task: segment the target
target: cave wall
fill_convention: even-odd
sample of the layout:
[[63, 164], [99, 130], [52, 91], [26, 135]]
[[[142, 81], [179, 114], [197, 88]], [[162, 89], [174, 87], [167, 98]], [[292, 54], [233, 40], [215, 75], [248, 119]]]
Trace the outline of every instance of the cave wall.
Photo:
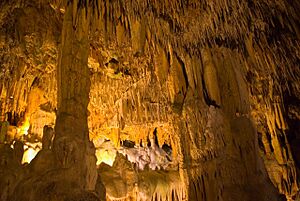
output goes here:
[[[122, 140], [128, 139], [133, 141], [147, 143], [147, 138], [157, 129], [159, 144], [167, 143], [173, 147], [175, 159], [179, 165], [182, 182], [186, 185], [188, 200], [275, 200], [278, 193], [283, 194], [288, 198], [295, 198], [298, 191], [297, 166], [297, 140], [299, 136], [295, 122], [299, 122], [299, 109], [296, 103], [299, 99], [299, 15], [296, 11], [300, 6], [298, 2], [285, 0], [277, 1], [188, 1], [123, 1], [100, 1], [96, 4], [90, 32], [90, 46], [89, 67], [91, 75], [91, 85], [89, 109], [89, 127], [90, 137], [97, 145], [97, 137], [104, 136], [110, 139], [118, 146]], [[56, 67], [61, 40], [62, 20], [64, 10], [58, 2], [5, 0], [0, 3], [0, 60], [1, 68], [0, 77], [1, 111], [2, 119], [8, 113], [10, 124], [19, 127], [29, 120], [32, 132], [40, 136], [44, 124], [54, 124], [57, 105]]]

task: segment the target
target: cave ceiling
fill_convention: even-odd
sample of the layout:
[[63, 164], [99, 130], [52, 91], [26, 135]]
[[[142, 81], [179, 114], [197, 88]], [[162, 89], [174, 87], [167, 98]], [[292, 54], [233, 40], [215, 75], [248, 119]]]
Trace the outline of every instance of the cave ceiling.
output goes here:
[[[256, 1], [244, 0], [165, 1], [139, 0], [131, 1], [115, 0], [93, 1], [92, 17], [90, 23], [88, 65], [91, 83], [88, 108], [88, 120], [89, 136], [96, 148], [102, 146], [103, 141], [110, 140], [115, 148], [128, 141], [145, 146], [155, 134], [159, 146], [167, 145], [172, 147], [173, 160], [180, 168], [180, 176], [189, 187], [189, 194], [197, 197], [204, 196], [206, 200], [216, 200], [216, 196], [223, 196], [226, 201], [235, 193], [223, 194], [220, 189], [229, 189], [236, 185], [240, 186], [249, 185], [251, 190], [261, 188], [267, 194], [260, 200], [269, 200], [268, 195], [275, 190], [289, 199], [294, 199], [299, 190], [298, 185], [300, 129], [300, 57], [299, 2], [286, 0], [260, 0]], [[1, 0], [0, 6], [0, 100], [2, 121], [9, 121], [8, 135], [11, 141], [18, 139], [34, 140], [37, 144], [41, 141], [45, 124], [54, 127], [57, 111], [57, 68], [62, 42], [62, 30], [65, 11], [65, 2], [42, 0]], [[262, 187], [267, 180], [274, 188]], [[217, 177], [219, 181], [214, 181], [211, 177]], [[206, 191], [206, 195], [196, 193]], [[81, 50], [73, 50], [79, 54]], [[207, 190], [208, 186], [215, 190]]]

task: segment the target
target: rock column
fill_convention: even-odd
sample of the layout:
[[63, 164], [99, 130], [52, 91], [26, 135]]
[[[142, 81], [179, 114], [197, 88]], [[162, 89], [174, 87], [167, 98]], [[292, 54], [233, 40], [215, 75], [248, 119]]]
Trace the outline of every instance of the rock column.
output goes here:
[[88, 113], [87, 107], [89, 102], [90, 80], [88, 64], [89, 48], [89, 26], [90, 22], [89, 1], [72, 0], [67, 2], [63, 25], [61, 51], [57, 71], [58, 93], [58, 110], [55, 129], [54, 150], [57, 159], [57, 163], [59, 167], [70, 169], [73, 179], [86, 190], [93, 190], [97, 179], [96, 165], [96, 161], [94, 153], [94, 148], [89, 140], [87, 119]]

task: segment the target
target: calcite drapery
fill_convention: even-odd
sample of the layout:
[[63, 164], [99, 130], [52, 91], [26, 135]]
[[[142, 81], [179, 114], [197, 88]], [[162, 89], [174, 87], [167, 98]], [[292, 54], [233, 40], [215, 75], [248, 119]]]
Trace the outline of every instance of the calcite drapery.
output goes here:
[[[159, 144], [171, 144], [180, 166], [180, 177], [184, 183], [188, 198], [210, 200], [230, 198], [244, 200], [251, 199], [274, 200], [277, 195], [267, 178], [267, 172], [277, 190], [289, 199], [294, 199], [298, 189], [297, 167], [293, 161], [293, 149], [289, 150], [289, 143], [296, 143], [291, 136], [297, 136], [297, 109], [293, 109], [299, 99], [299, 13], [299, 2], [286, 0], [272, 1], [235, 1], [231, 0], [213, 1], [209, 0], [131, 1], [116, 0], [118, 1], [98, 1], [99, 19], [93, 18], [91, 51], [88, 64], [92, 74], [92, 80], [89, 109], [89, 127], [91, 136], [96, 142], [99, 137], [112, 139], [118, 147], [121, 140], [130, 140], [136, 143], [147, 144], [147, 137], [151, 136], [154, 130], [158, 130]], [[65, 8], [60, 7], [51, 1], [51, 8], [46, 1], [11, 1], [5, 0], [0, 2], [1, 7], [0, 20], [0, 43], [1, 47], [0, 60], [4, 70], [1, 74], [1, 103], [4, 113], [10, 112], [10, 125], [22, 120], [32, 85], [38, 85], [49, 103], [35, 109], [54, 112], [56, 104], [55, 63], [58, 47], [60, 33], [61, 12], [66, 12]], [[65, 135], [56, 143], [76, 152], [76, 141], [66, 146], [67, 139]], [[41, 23], [40, 19], [49, 19], [47, 24]], [[31, 118], [32, 126], [39, 124]], [[293, 127], [289, 115], [293, 118]]]

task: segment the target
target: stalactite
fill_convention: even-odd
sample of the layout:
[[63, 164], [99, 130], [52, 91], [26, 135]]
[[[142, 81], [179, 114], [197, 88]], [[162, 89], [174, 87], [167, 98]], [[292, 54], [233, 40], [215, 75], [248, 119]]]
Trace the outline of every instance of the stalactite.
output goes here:
[[[257, 126], [267, 153], [260, 153], [273, 182], [287, 198], [294, 196], [297, 189], [297, 177], [288, 143], [289, 125], [284, 97], [288, 93], [297, 95], [299, 91], [299, 56], [298, 3], [284, 0], [274, 1], [245, 1], [223, 0], [218, 1], [178, 0], [163, 1], [125, 0], [108, 1], [92, 1], [99, 14], [99, 19], [93, 18], [91, 36], [91, 46], [73, 46], [71, 54], [80, 49], [72, 64], [75, 68], [70, 71], [74, 79], [82, 72], [76, 68], [88, 65], [85, 76], [91, 71], [92, 77], [90, 95], [73, 89], [80, 83], [69, 80], [69, 86], [65, 89], [66, 97], [73, 93], [76, 107], [66, 107], [65, 112], [85, 117], [89, 115], [88, 127], [86, 121], [78, 123], [76, 118], [69, 121], [74, 125], [73, 131], [57, 127], [57, 135], [75, 134], [80, 138], [88, 138], [87, 131], [89, 126], [90, 137], [96, 142], [99, 137], [111, 139], [117, 147], [124, 138], [146, 145], [153, 129], [157, 128], [159, 145], [171, 143], [173, 150], [173, 158], [177, 158], [180, 173], [186, 173], [186, 178], [182, 178], [187, 188], [189, 179], [195, 175], [200, 166], [215, 160], [228, 177], [221, 181], [246, 186], [247, 182], [241, 169], [247, 169], [244, 173], [252, 181], [261, 182], [252, 172], [264, 172], [263, 168], [254, 167], [253, 163], [259, 161], [254, 144], [255, 130], [250, 135], [247, 131], [253, 128], [246, 123], [252, 117]], [[12, 123], [22, 124], [23, 119], [19, 120], [25, 111], [23, 127], [27, 129], [29, 115], [32, 133], [41, 132], [42, 124], [53, 124], [56, 108], [61, 115], [61, 96], [55, 95], [58, 87], [61, 93], [61, 84], [56, 85], [53, 81], [56, 73], [55, 69], [60, 33], [62, 14], [67, 14], [66, 1], [61, 0], [49, 1], [31, 1], [17, 0], [12, 2], [5, 0], [0, 3], [0, 62], [1, 66], [0, 79], [1, 114], [3, 119], [6, 113], [14, 115]], [[80, 20], [85, 18], [78, 8], [84, 8], [84, 3], [72, 5], [72, 29], [80, 30]], [[185, 196], [180, 194], [179, 190], [174, 188], [166, 192], [157, 190], [151, 199], [170, 200], [173, 191], [178, 200]], [[47, 112], [49, 122], [44, 119], [37, 123], [48, 104], [52, 106]], [[88, 95], [91, 99], [87, 113], [80, 113], [81, 108], [86, 108]], [[204, 189], [199, 198], [207, 199], [209, 189]], [[41, 79], [37, 87], [30, 88], [35, 78]], [[278, 167], [278, 179], [273, 175], [272, 166]], [[46, 98], [31, 104], [31, 97], [34, 92], [34, 98]], [[199, 190], [199, 182], [191, 181], [190, 185]], [[217, 104], [204, 104], [205, 97]], [[82, 57], [89, 58], [88, 62], [78, 62]], [[60, 58], [69, 61], [69, 53]], [[47, 19], [47, 23], [42, 23], [37, 19]], [[249, 191], [261, 192], [249, 186]], [[223, 161], [230, 160], [234, 158], [231, 165]], [[84, 83], [79, 86], [83, 89], [89, 83]], [[237, 122], [249, 127], [238, 127]], [[242, 175], [242, 179], [236, 181], [237, 175]], [[215, 183], [207, 179], [207, 184]], [[202, 52], [207, 49], [208, 55]], [[230, 192], [224, 187], [224, 192]], [[37, 92], [37, 88], [43, 92]], [[130, 198], [119, 198], [125, 200]]]

